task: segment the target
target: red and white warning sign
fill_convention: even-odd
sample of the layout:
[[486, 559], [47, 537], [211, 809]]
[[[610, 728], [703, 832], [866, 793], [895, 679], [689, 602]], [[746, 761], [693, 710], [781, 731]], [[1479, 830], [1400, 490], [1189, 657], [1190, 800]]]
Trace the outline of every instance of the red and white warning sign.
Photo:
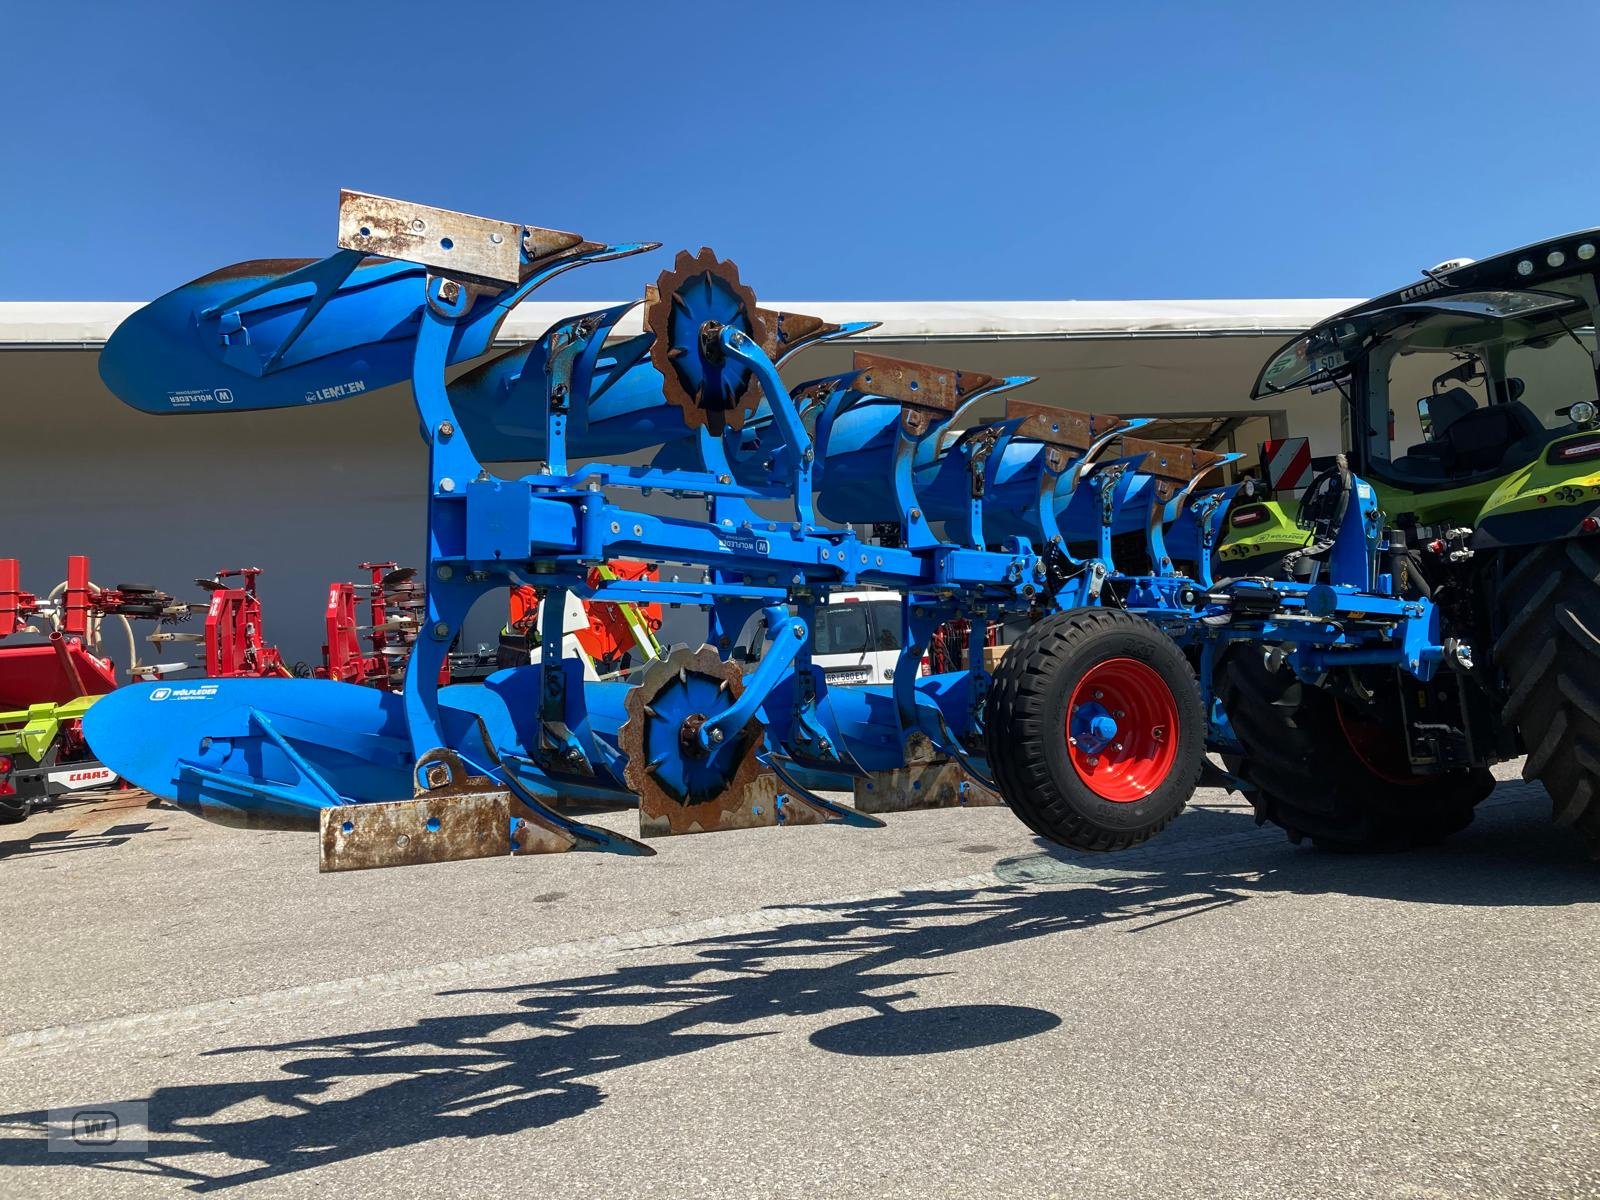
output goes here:
[[1261, 461], [1267, 486], [1274, 491], [1296, 490], [1308, 486], [1311, 480], [1311, 456], [1308, 439], [1304, 437], [1268, 440], [1261, 445]]

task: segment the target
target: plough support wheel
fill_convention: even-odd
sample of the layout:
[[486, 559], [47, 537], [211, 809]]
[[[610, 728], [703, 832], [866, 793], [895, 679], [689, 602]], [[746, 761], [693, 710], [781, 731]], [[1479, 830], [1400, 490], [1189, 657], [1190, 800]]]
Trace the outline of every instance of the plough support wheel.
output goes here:
[[1206, 726], [1199, 689], [1189, 663], [1172, 641], [1148, 621], [1112, 610], [1080, 610], [1045, 618], [1008, 649], [995, 675], [986, 710], [988, 757], [1003, 798], [1038, 835], [1077, 850], [1110, 851], [1138, 844], [1164, 828], [1181, 812], [1197, 783], [1203, 761]]

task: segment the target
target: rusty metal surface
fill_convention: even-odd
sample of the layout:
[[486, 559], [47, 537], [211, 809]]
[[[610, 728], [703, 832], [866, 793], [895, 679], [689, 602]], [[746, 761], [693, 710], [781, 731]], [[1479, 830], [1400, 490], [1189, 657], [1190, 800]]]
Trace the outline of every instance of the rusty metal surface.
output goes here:
[[417, 797], [449, 797], [499, 793], [507, 796], [508, 828], [512, 817], [522, 822], [507, 837], [507, 849], [501, 852], [519, 855], [539, 853], [560, 853], [573, 849], [577, 840], [573, 835], [530, 807], [495, 780], [472, 773], [457, 753], [446, 748], [434, 748], [419, 758], [415, 770]]
[[627, 759], [624, 781], [639, 797], [640, 835], [654, 837], [760, 827], [821, 824], [832, 819], [831, 814], [786, 789], [775, 774], [763, 767], [756, 755], [761, 746], [761, 727], [755, 719], [748, 723], [731, 751], [737, 760], [723, 788], [716, 795], [696, 801], [683, 799], [663, 786], [649, 769], [645, 753], [647, 723], [658, 720], [651, 703], [680, 682], [680, 673], [698, 675], [725, 683], [724, 704], [736, 700], [743, 690], [741, 667], [735, 662], [722, 660], [712, 647], [703, 645], [694, 651], [682, 646], [647, 667], [626, 698], [627, 719], [619, 731], [618, 744]]
[[506, 789], [487, 777], [473, 774], [455, 751], [440, 747], [425, 752], [417, 761], [414, 770], [414, 797], [463, 795]]
[[767, 355], [776, 364], [780, 364], [788, 357], [809, 344], [838, 332], [841, 326], [811, 315], [761, 308], [757, 311], [766, 335], [760, 344]]
[[187, 286], [195, 286], [232, 279], [253, 278], [270, 278], [284, 275], [309, 265], [318, 260], [306, 258], [279, 258], [254, 260], [222, 267], [198, 278]]
[[509, 797], [510, 816], [521, 819], [510, 835], [510, 853], [518, 856], [535, 854], [564, 853], [577, 847], [577, 839], [570, 833], [527, 806], [516, 795]]
[[1108, 414], [1094, 414], [1033, 403], [1011, 398], [1007, 402], [1005, 414], [1007, 419], [1024, 418], [1015, 436], [1081, 452], [1086, 451], [1096, 440], [1128, 424], [1122, 417]]
[[[840, 326], [811, 315], [761, 308], [755, 309], [767, 334], [761, 345], [764, 352], [775, 365], [780, 365], [805, 347], [839, 332]], [[752, 380], [748, 400], [752, 412], [764, 400], [764, 393], [759, 383]], [[800, 396], [793, 396], [797, 407], [803, 408]]]
[[332, 872], [414, 865], [498, 856], [510, 853], [510, 796], [505, 790], [431, 795], [408, 800], [341, 806], [321, 810], [321, 872]]
[[788, 792], [775, 774], [760, 767], [752, 757], [717, 798], [698, 804], [685, 805], [662, 793], [640, 796], [640, 832], [644, 838], [764, 827], [822, 824], [832, 819], [827, 812]]
[[1171, 483], [1185, 484], [1203, 475], [1225, 460], [1226, 454], [1152, 441], [1125, 435], [1111, 445], [1102, 457], [1108, 459], [1134, 456], [1142, 453], [1147, 456], [1138, 468], [1142, 472]]
[[415, 766], [415, 796], [410, 800], [342, 806], [320, 810], [322, 872], [383, 868], [522, 854], [566, 852], [575, 846], [577, 838], [523, 803], [507, 788], [490, 777], [473, 774], [456, 752], [440, 747], [421, 755]]
[[697, 255], [681, 249], [671, 269], [663, 272], [645, 291], [644, 328], [653, 335], [650, 357], [663, 379], [663, 395], [667, 402], [682, 411], [685, 423], [690, 429], [707, 428], [718, 434], [725, 428], [742, 429], [747, 418], [753, 414], [759, 400], [759, 389], [753, 387], [747, 375], [735, 389], [726, 408], [704, 408], [701, 395], [690, 392], [675, 360], [683, 353], [699, 353], [698, 347], [672, 347], [670, 335], [671, 315], [675, 295], [695, 276], [712, 275], [721, 280], [741, 301], [749, 327], [746, 332], [757, 343], [766, 347], [770, 335], [753, 291], [741, 281], [736, 263], [718, 259], [710, 247], [702, 247]]
[[977, 782], [954, 761], [937, 752], [929, 738], [921, 732], [912, 732], [906, 740], [906, 766], [892, 770], [872, 773], [854, 782], [854, 806], [859, 812], [875, 814], [959, 807], [983, 807], [1004, 805], [1001, 797]]
[[874, 814], [959, 807], [999, 806], [1004, 803], [1000, 797], [974, 780], [954, 761], [939, 763], [915, 764], [891, 771], [874, 773], [865, 779], [856, 779], [854, 787], [854, 807], [860, 812]]
[[906, 406], [938, 412], [952, 412], [967, 400], [1000, 384], [1002, 379], [979, 372], [968, 372], [864, 352], [856, 351], [853, 357], [853, 369], [860, 373], [855, 385], [859, 391], [897, 401]]
[[[423, 264], [452, 276], [506, 285], [520, 281], [525, 226], [345, 189], [340, 195], [338, 245], [342, 248]], [[525, 237], [530, 254], [538, 257], [573, 249], [584, 241], [578, 234], [529, 227]]]

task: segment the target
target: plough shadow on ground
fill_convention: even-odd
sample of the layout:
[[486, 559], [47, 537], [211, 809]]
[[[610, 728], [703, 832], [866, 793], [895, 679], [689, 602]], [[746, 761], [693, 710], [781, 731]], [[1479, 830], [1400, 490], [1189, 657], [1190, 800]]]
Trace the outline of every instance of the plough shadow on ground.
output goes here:
[[670, 958], [538, 982], [438, 992], [432, 1003], [465, 1011], [422, 1017], [413, 1023], [276, 1043], [227, 1046], [201, 1055], [274, 1060], [264, 1078], [157, 1088], [147, 1096], [151, 1122], [148, 1154], [140, 1158], [48, 1153], [39, 1111], [0, 1116], [0, 1163], [95, 1167], [158, 1176], [198, 1191], [221, 1190], [442, 1138], [499, 1136], [558, 1123], [602, 1106], [607, 1073], [754, 1038], [782, 1036], [784, 1018], [841, 1017], [808, 1035], [819, 1052], [897, 1056], [977, 1048], [1045, 1033], [1060, 1019], [1044, 1009], [1000, 1004], [916, 1006], [919, 981], [968, 969], [954, 958], [964, 952], [1113, 924], [1134, 935], [1261, 896], [1346, 894], [1430, 904], [1555, 906], [1600, 901], [1600, 869], [1548, 822], [1547, 810], [1509, 785], [1475, 827], [1440, 848], [1398, 857], [1355, 858], [1293, 848], [1238, 808], [1198, 808], [1156, 844], [1114, 857], [1044, 851], [1000, 860], [995, 883], [948, 890], [907, 890], [884, 898], [821, 904], [774, 914], [771, 925], [633, 953]]
[[[95, 849], [106, 849], [126, 844], [138, 834], [164, 832], [170, 828], [163, 820], [172, 810], [162, 811], [147, 803], [121, 805], [109, 810], [103, 807], [104, 797], [58, 800], [21, 822], [0, 827], [0, 860], [27, 855], [53, 855]], [[118, 817], [101, 829], [81, 829], [78, 823], [110, 816]], [[74, 822], [64, 827], [59, 824], [62, 820]], [[53, 827], [39, 828], [48, 823]]]

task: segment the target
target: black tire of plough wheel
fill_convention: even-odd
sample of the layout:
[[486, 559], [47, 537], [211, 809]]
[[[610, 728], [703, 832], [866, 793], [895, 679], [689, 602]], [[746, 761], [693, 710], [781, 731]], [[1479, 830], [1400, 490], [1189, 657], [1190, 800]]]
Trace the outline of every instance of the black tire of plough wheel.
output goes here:
[[1522, 772], [1524, 780], [1541, 782], [1552, 798], [1554, 820], [1581, 832], [1595, 849], [1600, 850], [1600, 546], [1595, 539], [1576, 539], [1535, 547], [1508, 563], [1497, 593], [1502, 625], [1492, 655], [1508, 689], [1502, 720], [1518, 729], [1528, 754]]
[[1347, 853], [1395, 852], [1431, 844], [1469, 825], [1476, 805], [1492, 791], [1494, 778], [1486, 769], [1476, 768], [1398, 780], [1379, 773], [1352, 747], [1334, 695], [1323, 689], [1301, 683], [1289, 668], [1268, 669], [1259, 646], [1237, 646], [1219, 658], [1213, 688], [1245, 753], [1242, 757], [1224, 756], [1229, 770], [1244, 783], [1259, 820], [1283, 827], [1292, 843], [1309, 837], [1319, 849]]
[[[1194, 792], [1204, 757], [1205, 722], [1203, 706], [1193, 670], [1177, 646], [1149, 622], [1115, 610], [1092, 609], [1056, 614], [1037, 623], [1007, 651], [994, 674], [985, 709], [987, 758], [1001, 795], [1026, 826], [1041, 837], [1075, 850], [1114, 851], [1141, 844], [1177, 818]], [[1113, 660], [1133, 659], [1154, 671], [1175, 719], [1175, 730], [1164, 731], [1176, 748], [1163, 778], [1141, 799], [1116, 802], [1096, 793], [1074, 766], [1068, 742], [1068, 707], [1078, 685], [1089, 672]]]

